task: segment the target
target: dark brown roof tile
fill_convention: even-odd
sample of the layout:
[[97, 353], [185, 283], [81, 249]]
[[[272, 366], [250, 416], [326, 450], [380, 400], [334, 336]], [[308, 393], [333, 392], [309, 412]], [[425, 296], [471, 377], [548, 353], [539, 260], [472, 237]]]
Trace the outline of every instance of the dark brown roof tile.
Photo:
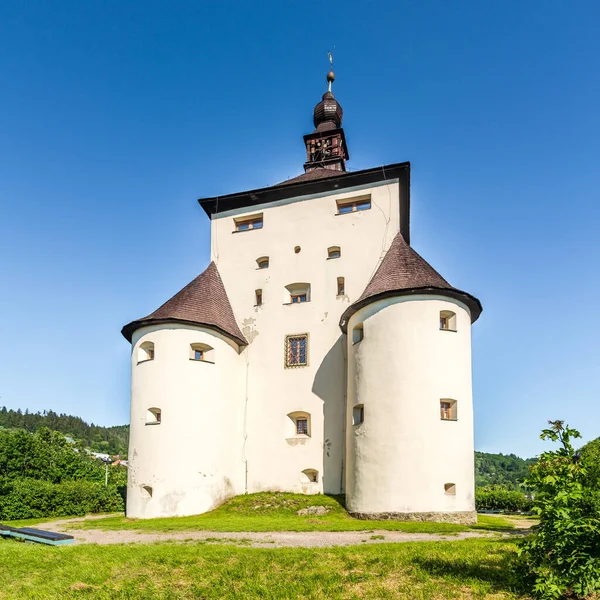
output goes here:
[[430, 265], [413, 249], [407, 244], [399, 232], [392, 243], [383, 260], [360, 297], [343, 313], [340, 324], [345, 333], [348, 320], [354, 313], [364, 306], [380, 298], [397, 295], [428, 294], [446, 295], [462, 301], [470, 310], [472, 323], [478, 318], [482, 310], [479, 300], [467, 293], [453, 287]]
[[309, 181], [314, 181], [327, 178], [346, 175], [348, 172], [322, 168], [316, 168], [298, 176], [274, 185], [274, 187]]
[[223, 283], [215, 263], [211, 262], [207, 269], [155, 311], [144, 318], [132, 322], [122, 328], [122, 333], [127, 340], [131, 342], [133, 332], [142, 326], [151, 325], [156, 323], [179, 322], [205, 326], [216, 330], [232, 339], [240, 345], [247, 345], [247, 341], [238, 326]]

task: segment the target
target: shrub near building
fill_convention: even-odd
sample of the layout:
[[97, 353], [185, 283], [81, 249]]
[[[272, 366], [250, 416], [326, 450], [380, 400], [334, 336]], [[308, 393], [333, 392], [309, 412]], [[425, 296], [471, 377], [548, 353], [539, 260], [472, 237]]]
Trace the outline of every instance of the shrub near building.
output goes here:
[[511, 512], [527, 512], [531, 510], [532, 502], [524, 493], [516, 490], [512, 490], [502, 486], [485, 486], [476, 489], [475, 498], [477, 511], [496, 510]]
[[34, 435], [22, 430], [0, 429], [0, 519], [16, 519], [51, 516], [64, 516], [89, 513], [123, 510], [124, 506], [119, 487], [126, 484], [126, 472], [124, 467], [111, 467], [108, 487], [104, 484], [105, 472], [104, 465], [85, 453], [82, 449], [68, 443], [63, 435], [42, 427]]

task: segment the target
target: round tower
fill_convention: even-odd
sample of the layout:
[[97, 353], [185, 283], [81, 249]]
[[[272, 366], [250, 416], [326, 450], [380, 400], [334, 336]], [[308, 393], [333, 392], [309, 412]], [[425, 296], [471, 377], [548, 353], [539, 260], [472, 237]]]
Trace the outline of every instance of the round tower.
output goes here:
[[131, 407], [127, 517], [142, 518], [198, 514], [213, 508], [229, 497], [244, 492], [245, 468], [242, 460], [243, 442], [244, 362], [238, 351], [246, 342], [236, 323], [216, 266], [212, 262], [207, 270], [152, 314], [123, 328], [123, 333], [132, 345]]
[[468, 523], [475, 521], [473, 414], [471, 375], [471, 324], [481, 313], [481, 304], [473, 296], [452, 287], [398, 235], [364, 293], [342, 316], [342, 329], [347, 333], [348, 353], [347, 425], [346, 432], [346, 500], [348, 510], [358, 518], [426, 520]]

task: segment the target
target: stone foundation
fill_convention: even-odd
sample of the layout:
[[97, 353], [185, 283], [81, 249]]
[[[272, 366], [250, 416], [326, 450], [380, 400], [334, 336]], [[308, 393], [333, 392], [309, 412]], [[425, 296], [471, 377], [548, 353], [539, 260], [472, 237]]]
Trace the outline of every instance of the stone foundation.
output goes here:
[[477, 515], [476, 511], [463, 511], [459, 512], [420, 512], [406, 513], [392, 512], [372, 513], [350, 512], [349, 514], [355, 518], [365, 520], [390, 520], [403, 521], [434, 522], [460, 524], [467, 525], [476, 524], [477, 520]]

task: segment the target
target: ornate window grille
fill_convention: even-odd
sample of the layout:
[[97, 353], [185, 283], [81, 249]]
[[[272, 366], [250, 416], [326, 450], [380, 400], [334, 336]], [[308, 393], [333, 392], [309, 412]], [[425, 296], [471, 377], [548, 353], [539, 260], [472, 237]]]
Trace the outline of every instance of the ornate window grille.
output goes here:
[[289, 368], [307, 366], [308, 364], [308, 334], [303, 334], [299, 335], [290, 335], [285, 337], [285, 366]]

